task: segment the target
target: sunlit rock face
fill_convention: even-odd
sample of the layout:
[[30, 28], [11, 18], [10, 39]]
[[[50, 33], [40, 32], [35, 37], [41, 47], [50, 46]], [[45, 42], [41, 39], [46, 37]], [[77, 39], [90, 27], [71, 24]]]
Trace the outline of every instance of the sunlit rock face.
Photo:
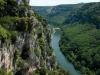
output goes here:
[[[8, 73], [9, 72], [13, 72], [14, 74], [15, 75], [30, 75], [35, 71], [45, 69], [51, 70], [50, 71], [54, 69], [55, 61], [54, 55], [51, 48], [50, 44], [51, 36], [51, 30], [49, 29], [48, 28], [46, 20], [45, 20], [41, 18], [35, 13], [30, 9], [29, 9], [23, 5], [21, 6], [24, 6], [26, 10], [20, 7], [20, 4], [18, 10], [21, 9], [24, 10], [24, 14], [26, 11], [30, 11], [25, 15], [24, 16], [22, 11], [20, 15], [18, 12], [19, 16], [13, 16], [14, 20], [13, 22], [12, 20], [12, 18], [10, 24], [8, 21], [7, 25], [10, 27], [4, 28], [4, 33], [1, 34], [6, 34], [5, 31], [10, 33], [9, 34], [9, 37], [7, 33], [6, 39], [0, 35], [0, 69], [1, 69]], [[29, 3], [29, 0], [16, 0], [18, 4], [25, 2]], [[10, 34], [11, 31], [13, 34], [14, 35]], [[11, 18], [9, 15], [9, 19]]]
[[[13, 63], [14, 53], [15, 51], [14, 46], [9, 44], [10, 45], [4, 45], [0, 50], [0, 68], [2, 68], [8, 72], [13, 70]], [[7, 46], [8, 46], [8, 47], [7, 48]]]
[[[52, 65], [53, 60], [51, 60], [54, 56], [52, 54], [50, 46], [50, 43], [47, 41], [50, 41], [50, 30], [47, 29], [47, 26], [43, 25], [42, 22], [39, 21], [35, 16], [31, 16], [28, 21], [29, 21], [29, 29], [26, 31], [22, 33], [21, 31], [17, 36], [16, 40], [14, 44], [10, 42], [12, 41], [8, 39], [5, 39], [7, 40], [3, 43], [1, 39], [0, 40], [0, 68], [4, 69], [7, 72], [14, 71], [15, 73], [15, 75], [31, 75], [31, 73], [38, 69], [42, 69], [40, 68], [43, 67], [43, 66], [48, 69], [50, 70], [54, 69], [52, 67], [53, 63]], [[49, 53], [50, 51], [51, 53]]]
[[23, 2], [27, 2], [29, 5], [30, 0], [16, 0], [19, 5], [23, 3]]

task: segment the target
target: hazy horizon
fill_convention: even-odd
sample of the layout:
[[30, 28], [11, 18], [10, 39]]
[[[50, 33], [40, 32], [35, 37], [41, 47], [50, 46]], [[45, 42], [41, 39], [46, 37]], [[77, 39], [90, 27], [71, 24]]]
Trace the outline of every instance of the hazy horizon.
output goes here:
[[85, 3], [96, 2], [100, 2], [100, 0], [30, 0], [30, 5], [33, 6], [54, 6], [64, 4], [72, 4]]

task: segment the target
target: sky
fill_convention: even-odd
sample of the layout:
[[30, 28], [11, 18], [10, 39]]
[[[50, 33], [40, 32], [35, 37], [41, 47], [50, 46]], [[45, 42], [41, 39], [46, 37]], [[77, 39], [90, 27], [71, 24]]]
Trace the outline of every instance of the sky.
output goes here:
[[63, 4], [73, 4], [82, 3], [95, 2], [100, 2], [100, 0], [30, 0], [30, 5], [33, 6], [53, 6]]

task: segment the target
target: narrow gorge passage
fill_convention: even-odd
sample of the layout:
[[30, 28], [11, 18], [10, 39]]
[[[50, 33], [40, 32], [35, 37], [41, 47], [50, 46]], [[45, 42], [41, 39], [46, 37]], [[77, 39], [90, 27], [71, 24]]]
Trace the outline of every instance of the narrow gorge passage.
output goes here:
[[52, 34], [52, 36], [51, 45], [54, 50], [54, 51], [56, 58], [57, 62], [61, 68], [62, 67], [65, 71], [68, 71], [70, 75], [81, 75], [77, 70], [76, 71], [73, 65], [73, 64], [70, 63], [65, 57], [62, 53], [59, 46], [59, 42], [61, 38], [61, 34], [59, 30], [56, 30], [58, 31], [54, 31], [56, 32]]

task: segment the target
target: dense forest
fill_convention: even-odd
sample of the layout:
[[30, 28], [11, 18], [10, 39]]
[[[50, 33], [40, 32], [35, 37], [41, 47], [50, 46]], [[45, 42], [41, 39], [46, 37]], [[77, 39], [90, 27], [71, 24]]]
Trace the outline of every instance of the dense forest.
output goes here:
[[[63, 5], [54, 6], [40, 7], [30, 7], [29, 4], [29, 0], [0, 0], [0, 75], [69, 75], [68, 73], [59, 68], [55, 59], [55, 55], [50, 45], [51, 39], [51, 29], [49, 29], [47, 25], [49, 24], [57, 27], [58, 26], [60, 27], [62, 32], [62, 36], [60, 42], [60, 47], [62, 52], [65, 56], [65, 57], [69, 59], [71, 63], [73, 63], [76, 69], [80, 71], [82, 75], [100, 75], [100, 2], [94, 3], [86, 3]], [[45, 17], [47, 21], [44, 19]], [[40, 17], [43, 16], [44, 18]]]
[[75, 11], [71, 13], [68, 17], [68, 19], [67, 17], [64, 23], [64, 24], [68, 24], [77, 22], [85, 24], [83, 23], [87, 23], [96, 25], [96, 26], [99, 30], [100, 26], [100, 3], [99, 2], [97, 3], [88, 3], [83, 5], [82, 7]]
[[[62, 51], [66, 58], [68, 58], [74, 65], [76, 69], [80, 70], [81, 74], [84, 75], [100, 75], [100, 2], [94, 3], [96, 2], [91, 2], [93, 3], [84, 3], [68, 5], [62, 5], [47, 7], [35, 7], [33, 10], [37, 11], [38, 13], [48, 20], [49, 24], [56, 26], [57, 28], [59, 25], [62, 31], [62, 37], [60, 41], [60, 47]], [[39, 10], [40, 9], [42, 10]], [[46, 12], [43, 12], [44, 11]]]
[[[79, 4], [75, 4], [71, 5], [73, 4], [70, 4], [66, 5], [68, 4], [63, 5], [53, 6], [38, 6], [40, 7], [36, 6], [32, 6], [32, 9], [38, 13], [40, 15], [47, 19], [48, 23], [54, 26], [58, 26], [59, 25], [60, 26], [61, 24], [62, 26], [68, 16], [73, 12], [75, 11], [84, 5], [85, 4], [81, 3]], [[60, 19], [60, 20], [59, 21], [59, 19]]]
[[86, 4], [79, 9], [68, 18], [66, 20], [64, 24], [68, 25], [65, 28], [65, 26], [61, 29], [63, 30], [62, 39], [60, 42], [60, 46], [62, 50], [62, 51], [67, 58], [75, 65], [75, 67], [81, 71], [83, 75], [99, 75], [100, 73], [100, 3], [90, 3]]
[[66, 57], [67, 58], [74, 64], [77, 69], [81, 71], [82, 75], [99, 75], [100, 73], [100, 29], [97, 29], [95, 25], [89, 24], [84, 24], [77, 23], [73, 24], [67, 27], [64, 27], [63, 30], [62, 38], [60, 42], [60, 46], [63, 53]]
[[100, 19], [99, 15], [100, 15], [99, 11], [100, 13], [100, 2], [95, 3], [95, 2], [93, 3], [85, 3], [87, 4], [83, 3], [75, 4], [71, 4], [65, 5], [67, 4], [63, 5], [53, 6], [48, 6], [40, 7], [42, 6], [38, 7], [34, 6], [32, 7], [34, 11], [35, 11], [42, 16], [47, 19], [48, 23], [52, 25], [58, 26], [58, 25], [62, 26], [69, 23], [73, 23], [78, 21], [79, 22], [83, 22], [81, 23], [87, 22], [91, 23], [93, 20], [97, 20], [93, 22], [95, 23], [93, 24], [95, 24], [100, 22], [99, 18]]

